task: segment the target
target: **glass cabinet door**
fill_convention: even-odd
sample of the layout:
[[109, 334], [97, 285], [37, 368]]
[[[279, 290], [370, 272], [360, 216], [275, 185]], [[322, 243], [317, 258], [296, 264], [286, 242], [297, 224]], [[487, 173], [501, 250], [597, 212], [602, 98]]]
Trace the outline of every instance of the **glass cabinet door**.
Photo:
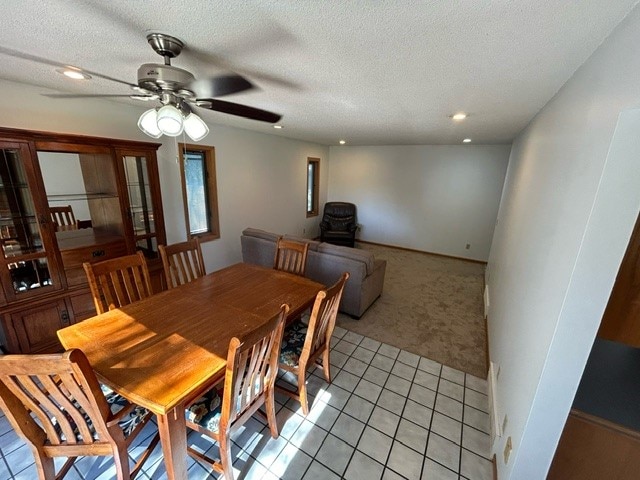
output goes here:
[[44, 290], [60, 286], [54, 284], [54, 278], [45, 247], [42, 228], [47, 224], [47, 218], [42, 215], [38, 215], [28, 176], [29, 167], [31, 163], [30, 152], [27, 144], [0, 142], [0, 242], [2, 249], [1, 276], [6, 296], [10, 298], [15, 298], [28, 292]]
[[143, 252], [146, 258], [158, 258], [158, 243], [165, 239], [158, 239], [155, 203], [150, 180], [150, 170], [152, 166], [147, 154], [139, 153], [137, 154], [126, 154], [120, 155], [123, 161], [128, 199], [128, 213], [133, 227], [135, 250]]

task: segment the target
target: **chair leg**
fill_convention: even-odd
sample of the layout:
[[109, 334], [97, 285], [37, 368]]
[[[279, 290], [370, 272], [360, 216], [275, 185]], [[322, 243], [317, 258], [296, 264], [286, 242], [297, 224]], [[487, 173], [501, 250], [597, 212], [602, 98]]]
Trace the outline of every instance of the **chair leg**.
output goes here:
[[271, 391], [266, 395], [265, 404], [266, 415], [272, 438], [277, 439], [279, 435], [278, 427], [276, 417], [275, 408], [274, 391], [272, 388]]
[[234, 477], [232, 464], [231, 441], [228, 434], [219, 434], [219, 445], [221, 462], [222, 468], [224, 475], [224, 480], [234, 480]]
[[41, 452], [34, 448], [32, 448], [33, 453], [35, 458], [35, 462], [38, 472], [38, 478], [41, 480], [52, 480], [56, 479], [54, 462], [53, 458], [49, 457], [45, 455]]
[[323, 353], [323, 372], [325, 379], [329, 384], [331, 383], [330, 364], [330, 353], [329, 348], [325, 348], [324, 352]]
[[114, 461], [116, 469], [116, 475], [118, 480], [130, 480], [130, 474], [129, 461], [127, 447], [125, 444], [118, 444], [114, 450]]
[[309, 411], [306, 382], [306, 374], [305, 370], [301, 368], [298, 374], [298, 391], [301, 405], [304, 416], [308, 415]]

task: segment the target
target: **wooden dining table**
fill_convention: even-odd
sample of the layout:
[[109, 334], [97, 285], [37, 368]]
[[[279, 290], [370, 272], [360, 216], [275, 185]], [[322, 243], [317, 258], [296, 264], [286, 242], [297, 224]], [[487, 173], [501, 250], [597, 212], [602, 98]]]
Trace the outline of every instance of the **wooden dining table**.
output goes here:
[[187, 443], [184, 404], [224, 378], [229, 341], [254, 329], [275, 315], [284, 303], [291, 305], [288, 318], [295, 318], [313, 304], [316, 294], [325, 286], [309, 279], [255, 265], [239, 263], [207, 275], [192, 282], [157, 294], [140, 301], [96, 316], [58, 331], [58, 336], [65, 349], [78, 348], [85, 353], [101, 381], [129, 400], [148, 409], [156, 414], [168, 479], [187, 479]]

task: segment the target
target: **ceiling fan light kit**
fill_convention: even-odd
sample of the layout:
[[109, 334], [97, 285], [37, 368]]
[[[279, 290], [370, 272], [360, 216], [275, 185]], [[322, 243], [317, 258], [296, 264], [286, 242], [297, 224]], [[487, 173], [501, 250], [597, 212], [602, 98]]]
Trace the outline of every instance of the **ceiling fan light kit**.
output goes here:
[[184, 120], [180, 111], [172, 105], [165, 105], [159, 109], [157, 113], [157, 127], [165, 135], [174, 137], [180, 135], [184, 129]]
[[194, 113], [190, 113], [184, 120], [184, 129], [187, 135], [194, 141], [198, 141], [202, 139], [209, 133], [209, 129], [205, 122], [198, 116]]
[[162, 133], [158, 127], [157, 122], [157, 110], [154, 108], [144, 112], [140, 117], [137, 124], [140, 130], [150, 137], [155, 138], [160, 138], [162, 135]]

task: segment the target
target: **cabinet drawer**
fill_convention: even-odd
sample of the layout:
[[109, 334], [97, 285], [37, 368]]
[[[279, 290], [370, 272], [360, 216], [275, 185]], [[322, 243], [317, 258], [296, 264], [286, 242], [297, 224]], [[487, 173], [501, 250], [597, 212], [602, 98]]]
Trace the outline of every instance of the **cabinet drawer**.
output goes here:
[[74, 286], [87, 284], [86, 274], [83, 268], [82, 264], [86, 262], [93, 263], [126, 255], [127, 253], [126, 245], [123, 239], [118, 241], [104, 244], [81, 247], [69, 250], [61, 251], [62, 260], [68, 285]]
[[81, 247], [69, 250], [61, 251], [63, 265], [65, 269], [77, 268], [78, 267], [82, 268], [82, 264], [86, 262], [93, 263], [125, 255], [127, 253], [125, 241], [121, 240], [104, 244]]

